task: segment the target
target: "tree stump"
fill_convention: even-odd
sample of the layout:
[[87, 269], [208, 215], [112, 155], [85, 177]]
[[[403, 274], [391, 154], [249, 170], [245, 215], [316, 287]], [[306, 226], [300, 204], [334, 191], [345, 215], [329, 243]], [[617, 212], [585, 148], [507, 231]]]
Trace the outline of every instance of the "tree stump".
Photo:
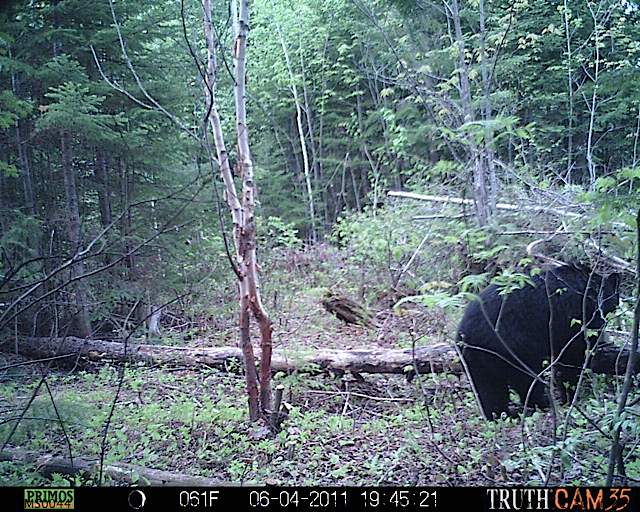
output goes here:
[[335, 291], [328, 290], [323, 297], [321, 301], [324, 308], [339, 319], [346, 323], [356, 324], [368, 327], [375, 327], [374, 322], [373, 315], [365, 308], [353, 300]]

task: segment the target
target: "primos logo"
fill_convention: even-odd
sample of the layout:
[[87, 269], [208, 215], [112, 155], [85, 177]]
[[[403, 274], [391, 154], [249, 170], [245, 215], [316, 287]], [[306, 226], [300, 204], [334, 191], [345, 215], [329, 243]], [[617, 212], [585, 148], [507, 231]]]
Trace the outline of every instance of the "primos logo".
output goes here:
[[74, 509], [74, 489], [24, 489], [24, 509]]

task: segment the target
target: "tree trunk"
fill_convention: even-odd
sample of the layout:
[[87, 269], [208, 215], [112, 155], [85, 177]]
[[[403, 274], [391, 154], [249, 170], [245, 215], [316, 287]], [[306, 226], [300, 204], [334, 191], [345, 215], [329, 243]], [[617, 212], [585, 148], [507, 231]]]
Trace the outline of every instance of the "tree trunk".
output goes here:
[[121, 250], [122, 254], [128, 255], [125, 260], [125, 263], [131, 273], [135, 270], [136, 262], [134, 253], [131, 249], [132, 245], [130, 241], [130, 237], [132, 230], [132, 216], [130, 206], [132, 198], [132, 177], [129, 172], [123, 157], [120, 157], [118, 163], [118, 171], [120, 183], [120, 211], [125, 212], [121, 217], [119, 228], [122, 242]]
[[[17, 347], [19, 354], [35, 359], [56, 358], [57, 364], [67, 367], [126, 362], [198, 367], [202, 366], [226, 369], [230, 362], [244, 360], [243, 351], [236, 347], [187, 348], [142, 344], [126, 344], [119, 342], [83, 339], [74, 337], [58, 338], [8, 337], [0, 341], [0, 350], [13, 353]], [[346, 350], [328, 349], [284, 353], [277, 351], [272, 352], [271, 372], [289, 372], [317, 368], [327, 371], [349, 371], [355, 373], [373, 373], [412, 374], [416, 367], [420, 373], [440, 373], [446, 371], [458, 374], [464, 373], [458, 360], [456, 351], [452, 343], [438, 343], [433, 345], [402, 349], [363, 348]], [[624, 372], [629, 355], [628, 349], [620, 350], [615, 344], [605, 344], [598, 347], [591, 362], [593, 372], [608, 374], [620, 374]], [[635, 371], [640, 373], [640, 361], [636, 361]]]
[[102, 227], [106, 228], [111, 224], [112, 220], [111, 204], [110, 199], [108, 177], [108, 163], [106, 151], [98, 149], [98, 153], [99, 157], [96, 163], [96, 172], [98, 184], [97, 189], [98, 194], [101, 223]]
[[[313, 194], [313, 190], [311, 180], [311, 172], [306, 140], [304, 133], [301, 102], [295, 82], [295, 78], [284, 39], [280, 27], [276, 23], [276, 28], [280, 39], [291, 82], [291, 88], [296, 108], [296, 121], [303, 159], [303, 168], [307, 192], [310, 218], [311, 224], [311, 239], [314, 244], [317, 240], [315, 215]], [[307, 118], [311, 114], [307, 110]], [[299, 49], [302, 53], [302, 48]]]
[[[254, 214], [256, 189], [253, 179], [253, 166], [250, 153], [246, 115], [246, 98], [245, 94], [246, 74], [245, 66], [246, 56], [246, 42], [249, 29], [249, 0], [241, 0], [238, 13], [238, 31], [234, 46], [235, 78], [235, 90], [238, 154], [239, 163], [243, 186], [243, 215], [242, 238], [239, 254], [240, 285], [241, 291], [241, 308], [248, 314], [250, 308], [259, 326], [261, 338], [260, 381], [260, 402], [262, 413], [268, 416], [271, 412], [271, 386], [272, 325], [271, 321], [262, 303], [259, 286], [255, 239], [256, 227]], [[249, 326], [247, 322], [246, 331], [249, 335]]]
[[[71, 245], [71, 257], [75, 258], [81, 249], [81, 220], [79, 210], [79, 204], [74, 172], [72, 165], [72, 153], [70, 137], [68, 133], [64, 132], [61, 135], [62, 167], [64, 180], [68, 219], [68, 234]], [[73, 287], [75, 296], [74, 300], [76, 308], [74, 316], [79, 334], [83, 337], [90, 337], [92, 333], [88, 301], [88, 289], [82, 279], [85, 267], [83, 261], [77, 261], [70, 268], [70, 279], [74, 282]]]
[[574, 109], [573, 86], [573, 72], [572, 68], [573, 64], [570, 23], [570, 14], [568, 4], [568, 0], [563, 0], [563, 19], [565, 27], [566, 47], [567, 73], [568, 111], [567, 116], [568, 120], [567, 139], [567, 166], [566, 183], [571, 185], [571, 173], [573, 166], [573, 123]]
[[[216, 43], [212, 28], [210, 0], [203, 0], [204, 24], [204, 33], [207, 46], [207, 69], [205, 77], [205, 103], [209, 123], [212, 129], [220, 173], [225, 186], [224, 198], [231, 212], [233, 224], [233, 238], [236, 256], [233, 266], [238, 278], [239, 302], [239, 320], [240, 342], [244, 362], [247, 385], [250, 420], [255, 421], [260, 418], [257, 374], [249, 328], [249, 295], [246, 284], [246, 280], [238, 267], [239, 263], [243, 262], [244, 246], [242, 242], [244, 234], [243, 228], [244, 224], [243, 206], [237, 194], [229, 161], [229, 155], [225, 145], [221, 122], [215, 101], [216, 75], [217, 70]], [[214, 161], [211, 154], [209, 160]]]
[[23, 139], [21, 128], [24, 122], [18, 121], [16, 129], [16, 135], [18, 147], [19, 160], [21, 168], [20, 174], [23, 184], [24, 195], [28, 213], [29, 215], [34, 216], [36, 212], [35, 199], [35, 194], [29, 156], [27, 150], [27, 141]]
[[483, 156], [489, 176], [489, 193], [487, 211], [490, 220], [494, 221], [497, 199], [497, 179], [494, 160], [493, 139], [493, 128], [491, 127], [492, 113], [491, 90], [491, 78], [488, 73], [487, 64], [488, 59], [486, 48], [486, 41], [487, 33], [485, 24], [486, 18], [484, 9], [485, 5], [484, 0], [479, 0], [481, 43], [481, 66], [484, 101], [484, 116], [485, 127]]
[[[235, 72], [235, 85], [234, 92], [236, 112], [238, 167], [237, 171], [242, 180], [242, 200], [238, 197], [230, 167], [219, 115], [215, 104], [216, 48], [216, 43], [211, 25], [211, 9], [210, 0], [203, 0], [205, 38], [208, 51], [205, 98], [209, 121], [213, 131], [220, 172], [225, 186], [225, 199], [230, 209], [233, 221], [233, 237], [236, 253], [234, 269], [238, 278], [239, 300], [239, 320], [240, 340], [245, 366], [248, 391], [250, 420], [256, 421], [263, 415], [268, 416], [271, 406], [271, 355], [272, 347], [271, 336], [272, 330], [271, 321], [261, 301], [257, 271], [255, 233], [256, 229], [254, 213], [256, 189], [253, 179], [253, 168], [249, 145], [246, 112], [245, 86], [246, 80], [245, 62], [246, 58], [246, 41], [249, 28], [248, 0], [240, 1], [235, 32], [233, 59]], [[260, 389], [258, 394], [258, 377], [250, 332], [250, 316], [252, 312], [258, 323], [261, 336], [261, 355], [259, 379]]]
[[[463, 116], [462, 125], [475, 121], [475, 112], [469, 75], [469, 68], [466, 58], [466, 53], [460, 14], [457, 0], [452, 0], [444, 3], [446, 12], [454, 27], [455, 36], [450, 36], [458, 50], [458, 61], [459, 91]], [[486, 174], [485, 165], [472, 135], [468, 135], [467, 144], [472, 165], [472, 188], [478, 221], [481, 226], [486, 225], [490, 217], [489, 203], [486, 184]]]

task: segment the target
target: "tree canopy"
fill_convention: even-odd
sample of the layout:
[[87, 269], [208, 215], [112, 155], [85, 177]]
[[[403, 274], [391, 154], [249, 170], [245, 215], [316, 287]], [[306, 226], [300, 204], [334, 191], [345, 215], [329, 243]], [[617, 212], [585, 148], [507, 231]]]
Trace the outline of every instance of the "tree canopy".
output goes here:
[[[521, 201], [534, 191], [587, 192], [606, 199], [600, 217], [627, 216], [637, 202], [640, 125], [640, 13], [635, 2], [613, 0], [585, 1], [533, 1], [445, 0], [440, 2], [388, 0], [274, 1], [254, 0], [248, 44], [247, 98], [261, 231], [286, 235], [266, 242], [294, 244], [328, 239], [344, 214], [378, 207], [391, 189], [473, 198], [476, 226], [494, 223], [498, 201]], [[5, 306], [0, 307], [0, 329], [7, 329], [15, 318], [20, 331], [47, 333], [64, 325], [81, 325], [84, 307], [91, 305], [84, 327], [111, 329], [108, 318], [123, 303], [173, 301], [211, 273], [228, 273], [220, 221], [228, 230], [230, 219], [218, 206], [222, 198], [207, 167], [207, 155], [196, 141], [205, 131], [206, 104], [203, 93], [206, 60], [200, 3], [188, 0], [88, 2], [73, 0], [20, 0], [1, 10], [0, 32], [0, 288]], [[227, 2], [213, 2], [213, 26], [218, 46], [218, 106], [224, 131], [234, 133], [231, 57], [231, 21]], [[197, 137], [188, 137], [156, 105], [159, 104]]]

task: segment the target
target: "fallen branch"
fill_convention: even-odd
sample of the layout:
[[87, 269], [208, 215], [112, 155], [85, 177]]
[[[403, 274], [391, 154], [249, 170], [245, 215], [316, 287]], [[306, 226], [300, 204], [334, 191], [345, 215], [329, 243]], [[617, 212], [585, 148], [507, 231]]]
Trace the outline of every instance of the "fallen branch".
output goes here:
[[[513, 204], [503, 203], [496, 203], [496, 209], [516, 211], [524, 211], [543, 212], [561, 216], [565, 216], [577, 218], [583, 218], [581, 214], [568, 211], [568, 209], [561, 209], [544, 206], [521, 206]], [[425, 195], [408, 192], [398, 191], [389, 191], [387, 196], [403, 197], [418, 200], [446, 203], [473, 205], [474, 201], [470, 199], [464, 199], [446, 196], [439, 196]], [[582, 207], [582, 205], [572, 205], [575, 207]]]
[[[127, 463], [116, 462], [103, 468], [103, 474], [118, 482], [129, 485], [146, 486], [178, 486], [183, 487], [226, 486], [233, 486], [234, 484], [216, 479], [147, 468]], [[73, 458], [73, 464], [69, 457], [57, 456], [46, 454], [33, 450], [26, 450], [15, 448], [6, 448], [0, 454], [0, 461], [10, 461], [20, 465], [35, 464], [39, 471], [44, 477], [52, 479], [54, 474], [77, 475], [84, 473], [86, 477], [97, 474], [99, 470], [99, 461], [85, 457], [79, 456]]]

